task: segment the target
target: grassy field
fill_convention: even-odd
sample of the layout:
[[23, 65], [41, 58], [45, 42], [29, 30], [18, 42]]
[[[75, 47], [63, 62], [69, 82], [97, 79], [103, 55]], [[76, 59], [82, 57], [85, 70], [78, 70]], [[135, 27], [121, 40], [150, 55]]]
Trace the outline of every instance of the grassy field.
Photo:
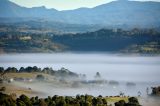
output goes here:
[[33, 96], [40, 94], [40, 92], [35, 91], [28, 88], [16, 86], [16, 85], [9, 83], [3, 83], [5, 84], [0, 84], [0, 88], [3, 87], [5, 87], [7, 89], [4, 91], [3, 92], [10, 95], [11, 94], [16, 94], [17, 96], [17, 97], [23, 94], [24, 94], [30, 97]]
[[47, 74], [35, 72], [29, 73], [25, 72], [27, 73], [24, 72], [22, 73], [7, 73], [6, 72], [5, 77], [10, 78], [30, 78], [34, 79], [38, 74], [41, 74], [48, 78], [49, 76], [49, 78], [52, 77], [54, 76], [52, 76]]
[[105, 99], [109, 102], [116, 102], [121, 100], [125, 100], [123, 101], [128, 102], [128, 97], [108, 97]]
[[8, 73], [4, 75], [8, 78], [16, 78], [14, 77], [19, 78], [35, 78], [38, 73]]
[[[49, 75], [47, 74], [35, 72], [31, 73], [7, 73], [2, 77], [6, 77], [4, 78], [8, 79], [2, 83], [0, 84], [0, 88], [5, 87], [6, 89], [4, 93], [9, 94], [10, 94], [14, 93], [18, 96], [22, 94], [24, 94], [28, 96], [42, 95], [41, 94], [41, 92], [35, 91], [31, 89], [28, 87], [29, 88], [21, 86], [20, 86], [14, 81], [10, 83], [7, 81], [8, 80], [14, 78], [24, 78], [35, 79], [37, 75], [41, 74], [42, 75], [46, 77], [44, 78], [50, 79], [54, 79], [54, 76]], [[30, 83], [31, 82], [20, 82], [24, 84]]]

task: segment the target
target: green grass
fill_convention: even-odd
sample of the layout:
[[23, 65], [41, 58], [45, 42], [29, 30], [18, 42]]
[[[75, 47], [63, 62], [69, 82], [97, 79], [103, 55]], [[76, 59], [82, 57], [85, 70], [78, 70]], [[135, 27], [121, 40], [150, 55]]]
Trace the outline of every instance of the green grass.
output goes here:
[[107, 102], [117, 102], [121, 100], [125, 100], [123, 101], [128, 102], [128, 97], [108, 97], [106, 98]]

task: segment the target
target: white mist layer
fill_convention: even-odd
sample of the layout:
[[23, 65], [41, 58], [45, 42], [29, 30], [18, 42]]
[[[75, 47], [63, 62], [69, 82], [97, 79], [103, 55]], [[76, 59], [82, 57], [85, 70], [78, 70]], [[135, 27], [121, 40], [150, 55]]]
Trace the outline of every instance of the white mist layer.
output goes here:
[[100, 72], [101, 75], [104, 79], [109, 80], [125, 81], [144, 82], [160, 82], [160, 56], [149, 56], [151, 57], [145, 56], [140, 56], [132, 55], [130, 56], [120, 55], [104, 54], [106, 53], [101, 54], [95, 53], [91, 54], [73, 53], [56, 53], [52, 54], [10, 54], [0, 55], [0, 66], [5, 68], [10, 67], [14, 67], [18, 68], [22, 67], [35, 66], [43, 68], [46, 67], [51, 67], [56, 70], [62, 68], [60, 67], [64, 67], [68, 69], [73, 72], [75, 72], [81, 74], [85, 74], [87, 75], [87, 79], [93, 79], [95, 75], [96, 72]]

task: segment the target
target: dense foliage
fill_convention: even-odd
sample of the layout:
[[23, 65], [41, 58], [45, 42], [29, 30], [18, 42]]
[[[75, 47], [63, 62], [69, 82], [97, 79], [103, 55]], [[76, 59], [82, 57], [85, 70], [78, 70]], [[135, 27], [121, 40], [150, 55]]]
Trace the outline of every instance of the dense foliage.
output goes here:
[[68, 50], [77, 51], [99, 51], [118, 52], [123, 52], [142, 53], [159, 53], [160, 51], [160, 33], [152, 29], [143, 30], [135, 28], [135, 29], [128, 31], [127, 31], [120, 29], [102, 29], [94, 32], [90, 32], [81, 34], [68, 34], [61, 36], [55, 36], [53, 37], [53, 41], [68, 46]]
[[131, 97], [127, 100], [130, 102], [126, 103], [125, 102], [124, 100], [120, 100], [120, 101], [115, 103], [115, 106], [140, 106], [140, 105], [137, 98], [133, 97]]
[[[48, 96], [47, 98], [39, 98], [38, 96], [30, 98], [23, 94], [17, 98], [16, 99], [11, 96], [13, 95], [9, 95], [1, 93], [0, 94], [0, 102], [1, 106], [107, 106], [107, 102], [106, 98], [108, 97], [102, 97], [101, 95], [97, 97], [96, 97], [89, 95], [77, 95], [76, 97], [66, 96], [61, 96], [55, 95], [52, 97]], [[137, 98], [133, 97], [130, 97], [128, 101], [130, 102], [126, 103], [125, 101], [121, 100], [120, 101], [115, 103], [115, 106], [140, 106], [138, 101]]]
[[158, 87], [152, 87], [152, 91], [151, 95], [156, 96], [160, 96], [160, 86], [156, 86]]

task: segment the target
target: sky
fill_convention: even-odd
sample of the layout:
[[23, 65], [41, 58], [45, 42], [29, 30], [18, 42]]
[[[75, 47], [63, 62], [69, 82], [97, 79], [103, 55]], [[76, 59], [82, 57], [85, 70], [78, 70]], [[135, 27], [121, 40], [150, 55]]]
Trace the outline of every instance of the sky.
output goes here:
[[[115, 1], [113, 0], [9, 0], [17, 4], [25, 7], [30, 7], [28, 8], [34, 7], [45, 6], [47, 8], [53, 8], [59, 10], [70, 10], [79, 8], [84, 7], [92, 8], [93, 7], [103, 4], [108, 3], [112, 1]], [[137, 0], [140, 1], [151, 1], [151, 0]], [[160, 2], [160, 0], [153, 0], [152, 1], [156, 1]]]

